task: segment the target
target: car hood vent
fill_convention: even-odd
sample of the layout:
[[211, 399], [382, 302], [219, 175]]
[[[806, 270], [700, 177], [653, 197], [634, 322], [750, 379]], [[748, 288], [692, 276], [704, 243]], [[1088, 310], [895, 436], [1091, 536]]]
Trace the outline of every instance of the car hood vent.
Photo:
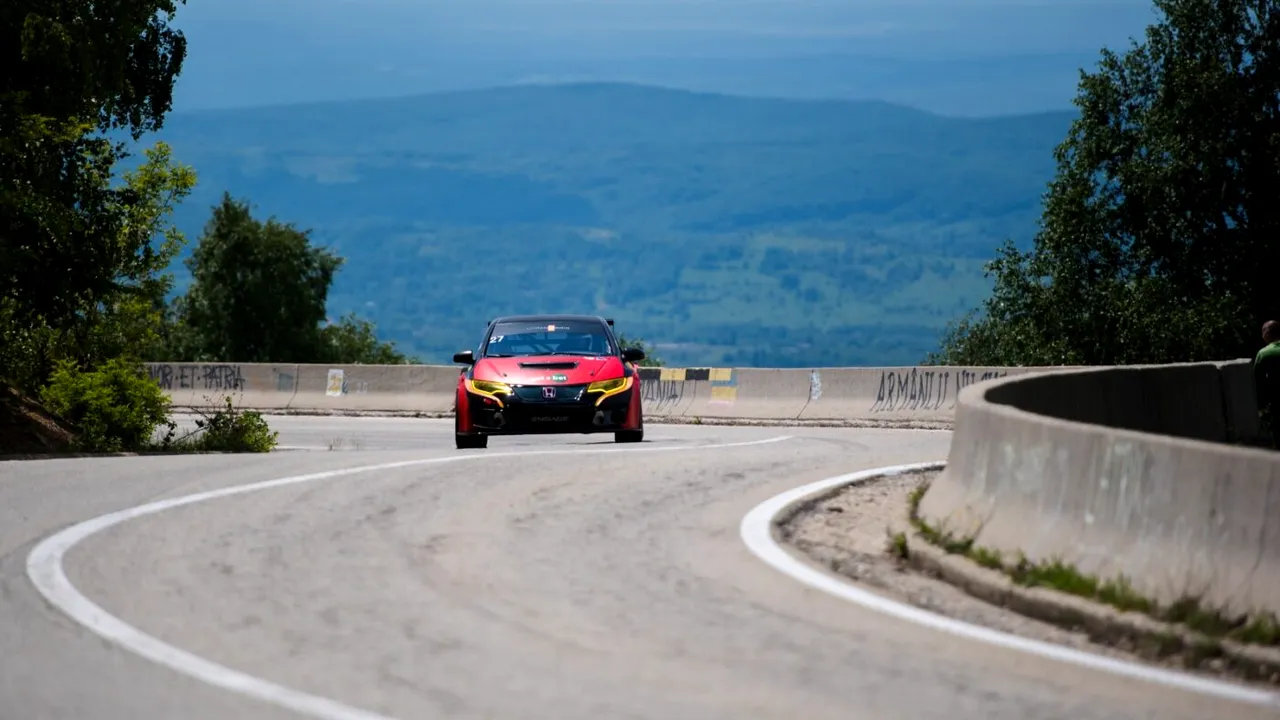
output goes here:
[[520, 368], [535, 369], [574, 369], [578, 366], [578, 362], [574, 361], [534, 361], [530, 362], [519, 362]]

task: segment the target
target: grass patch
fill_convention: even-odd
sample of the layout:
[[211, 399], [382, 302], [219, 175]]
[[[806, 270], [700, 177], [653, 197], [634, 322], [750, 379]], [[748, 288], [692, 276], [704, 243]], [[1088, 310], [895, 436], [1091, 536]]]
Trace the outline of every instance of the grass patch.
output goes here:
[[889, 550], [892, 555], [900, 559], [905, 560], [909, 558], [910, 554], [907, 537], [905, 533], [901, 532], [891, 534], [889, 541]]
[[[983, 567], [1001, 572], [1017, 584], [1026, 587], [1042, 587], [1093, 600], [1125, 612], [1137, 612], [1200, 634], [1208, 639], [1188, 647], [1175, 637], [1165, 641], [1155, 638], [1146, 639], [1153, 649], [1163, 655], [1185, 651], [1198, 662], [1223, 656], [1220, 640], [1229, 639], [1242, 643], [1265, 646], [1280, 646], [1280, 622], [1272, 612], [1229, 614], [1222, 610], [1205, 607], [1198, 598], [1186, 597], [1164, 606], [1138, 592], [1124, 575], [1108, 580], [1084, 572], [1058, 558], [1033, 562], [1020, 552], [1015, 562], [1006, 562], [1000, 551], [975, 545], [976, 536], [960, 537], [951, 532], [936, 528], [919, 516], [919, 504], [928, 488], [927, 481], [914, 488], [909, 496], [909, 521], [924, 540], [950, 554], [962, 555]], [[899, 556], [905, 558], [906, 537], [902, 541], [903, 551]]]
[[1261, 645], [1280, 645], [1280, 626], [1274, 613], [1259, 613], [1253, 617], [1241, 627], [1228, 634], [1231, 638], [1242, 642]]
[[1001, 570], [1004, 566], [1003, 558], [1000, 552], [997, 550], [981, 547], [976, 547], [971, 549], [969, 554], [972, 559], [980, 565], [990, 569]]
[[964, 538], [958, 537], [949, 531], [943, 531], [934, 527], [918, 516], [918, 506], [928, 488], [927, 481], [917, 486], [910, 494], [908, 499], [909, 509], [909, 519], [914, 528], [929, 542], [944, 549], [947, 553], [969, 555], [973, 549], [974, 537]]
[[1098, 588], [1097, 595], [1098, 599], [1123, 611], [1136, 611], [1150, 614], [1155, 607], [1152, 602], [1138, 593], [1132, 586], [1127, 577], [1121, 576], [1116, 579], [1102, 582]]

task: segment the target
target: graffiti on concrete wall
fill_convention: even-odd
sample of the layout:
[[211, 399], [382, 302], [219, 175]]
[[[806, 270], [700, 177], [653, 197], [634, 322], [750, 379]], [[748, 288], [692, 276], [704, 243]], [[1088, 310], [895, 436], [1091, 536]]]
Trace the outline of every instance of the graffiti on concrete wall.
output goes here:
[[660, 414], [669, 411], [678, 405], [683, 400], [687, 384], [682, 380], [673, 380], [651, 379], [641, 377], [641, 398], [645, 411]]
[[245, 390], [245, 382], [239, 365], [227, 364], [172, 364], [162, 363], [148, 365], [148, 371], [152, 380], [165, 390], [183, 389], [226, 390]]
[[991, 370], [980, 371], [965, 369], [932, 370], [917, 368], [881, 372], [875, 403], [869, 409], [873, 412], [928, 411], [954, 407], [956, 396], [964, 387], [983, 381], [1007, 376], [1007, 372]]

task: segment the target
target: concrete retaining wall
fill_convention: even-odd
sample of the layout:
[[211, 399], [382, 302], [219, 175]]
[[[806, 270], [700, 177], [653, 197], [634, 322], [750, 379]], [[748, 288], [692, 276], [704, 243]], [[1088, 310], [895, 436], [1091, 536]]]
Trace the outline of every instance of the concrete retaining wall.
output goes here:
[[[901, 367], [873, 368], [768, 369], [760, 368], [643, 368], [641, 372], [642, 401], [648, 418], [723, 418], [785, 420], [848, 420], [951, 421], [959, 389], [982, 380], [1045, 371], [1015, 368]], [[218, 363], [210, 364], [150, 363], [149, 372], [179, 407], [209, 406], [229, 395], [237, 406], [261, 410], [449, 413], [453, 410], [454, 390], [462, 366], [286, 365]]]
[[863, 417], [888, 420], [932, 419], [948, 420], [953, 417], [958, 393], [964, 387], [981, 381], [1038, 371], [1024, 368], [958, 367], [899, 367], [878, 369], [850, 368], [830, 368], [805, 371], [810, 377], [809, 400], [799, 417], [808, 420], [859, 418]]
[[1059, 559], [1103, 578], [1127, 577], [1139, 592], [1166, 604], [1188, 596], [1199, 597], [1208, 605], [1240, 612], [1265, 609], [1280, 613], [1280, 453], [1222, 442], [1258, 428], [1247, 361], [1229, 363], [1067, 370], [1024, 377], [1008, 377], [961, 390], [948, 464], [921, 501], [920, 515], [930, 523], [1012, 556], [1020, 551], [1033, 561]]

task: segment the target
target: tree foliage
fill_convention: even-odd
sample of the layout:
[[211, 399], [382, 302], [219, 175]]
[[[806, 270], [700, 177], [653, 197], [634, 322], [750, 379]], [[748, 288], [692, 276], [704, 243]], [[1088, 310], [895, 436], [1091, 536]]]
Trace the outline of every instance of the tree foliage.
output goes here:
[[639, 348], [644, 350], [646, 357], [636, 364], [643, 367], [658, 367], [662, 365], [662, 361], [656, 354], [651, 346], [643, 338], [629, 338], [622, 333], [615, 333], [620, 347], [624, 349], [631, 348]]
[[76, 319], [85, 308], [111, 302], [140, 265], [150, 265], [157, 250], [139, 239], [134, 209], [148, 202], [133, 187], [111, 185], [114, 165], [127, 155], [123, 145], [96, 134], [126, 127], [135, 139], [147, 131], [158, 129], [171, 106], [173, 86], [187, 52], [183, 35], [167, 26], [176, 8], [173, 0], [124, 0], [107, 3], [52, 3], [33, 0], [7, 0], [0, 16], [0, 57], [8, 58], [0, 70], [0, 214], [7, 220], [0, 232], [0, 301], [12, 322], [40, 321], [56, 328]]
[[321, 357], [315, 361], [339, 364], [378, 364], [389, 365], [396, 364], [419, 363], [419, 359], [407, 357], [396, 349], [395, 343], [381, 341], [377, 338], [375, 325], [372, 321], [358, 317], [353, 313], [348, 313], [337, 322], [328, 324], [321, 329], [321, 337], [324, 348]]
[[254, 218], [248, 203], [224, 194], [186, 265], [193, 278], [187, 293], [176, 301], [176, 327], [172, 333], [168, 359], [192, 361], [362, 363], [398, 364], [407, 361], [391, 344], [377, 341], [372, 323], [349, 315], [335, 324], [327, 324], [326, 313], [329, 289], [344, 260], [325, 248], [312, 245], [309, 231], [269, 218], [264, 221]]
[[[103, 175], [94, 191], [107, 193], [110, 199], [98, 209], [112, 218], [112, 232], [92, 238], [92, 243], [102, 255], [103, 266], [93, 270], [105, 283], [95, 292], [83, 292], [75, 300], [56, 295], [57, 303], [65, 303], [63, 312], [34, 297], [24, 288], [43, 280], [52, 287], [60, 282], [58, 257], [32, 257], [41, 264], [27, 270], [35, 275], [0, 300], [0, 375], [29, 390], [42, 384], [59, 360], [70, 359], [87, 368], [114, 357], [145, 358], [161, 341], [161, 321], [173, 279], [168, 267], [186, 241], [170, 220], [174, 208], [188, 195], [196, 180], [193, 169], [174, 162], [169, 146], [159, 143], [145, 151], [145, 162], [124, 174], [120, 184], [108, 188], [109, 178]], [[91, 240], [80, 235], [75, 238], [89, 246]]]
[[[79, 447], [91, 450], [135, 450], [152, 446], [154, 429], [168, 419], [168, 398], [140, 367], [139, 360], [164, 356], [171, 347], [187, 347], [212, 359], [249, 361], [295, 354], [297, 361], [342, 362], [354, 357], [396, 358], [394, 347], [377, 343], [370, 326], [350, 317], [321, 331], [326, 293], [341, 260], [309, 245], [306, 234], [275, 222], [255, 223], [245, 207], [224, 200], [192, 264], [198, 283], [183, 303], [168, 304], [174, 276], [167, 270], [186, 242], [169, 217], [197, 183], [193, 170], [175, 162], [167, 144], [155, 143], [137, 168], [120, 173], [121, 162], [129, 157], [124, 143], [110, 137], [125, 129], [134, 140], [162, 127], [186, 53], [185, 37], [170, 27], [178, 0], [114, 0], [94, 3], [5, 0], [0, 11], [0, 135], [0, 335], [0, 387], [11, 385], [34, 395], [77, 427]], [[259, 416], [234, 412], [228, 402], [191, 447], [268, 451], [276, 439]]]
[[221, 204], [216, 206], [187, 264], [193, 281], [178, 307], [179, 319], [189, 351], [184, 359], [247, 362], [299, 362], [316, 356], [320, 350], [319, 325], [324, 319], [328, 289], [342, 260], [324, 249], [311, 246], [308, 232], [270, 218], [264, 222], [253, 218], [248, 204], [224, 194]]
[[1081, 114], [1056, 152], [1058, 174], [1049, 187], [1033, 248], [1025, 253], [1007, 242], [988, 268], [995, 288], [981, 309], [953, 324], [930, 362], [981, 365], [1116, 364], [1193, 361], [1251, 356], [1262, 321], [1280, 316], [1280, 296], [1273, 291], [1280, 254], [1280, 203], [1275, 202], [1280, 174], [1280, 8], [1273, 0], [1154, 0], [1160, 17], [1124, 55], [1105, 50], [1095, 72], [1082, 72], [1076, 104]]

